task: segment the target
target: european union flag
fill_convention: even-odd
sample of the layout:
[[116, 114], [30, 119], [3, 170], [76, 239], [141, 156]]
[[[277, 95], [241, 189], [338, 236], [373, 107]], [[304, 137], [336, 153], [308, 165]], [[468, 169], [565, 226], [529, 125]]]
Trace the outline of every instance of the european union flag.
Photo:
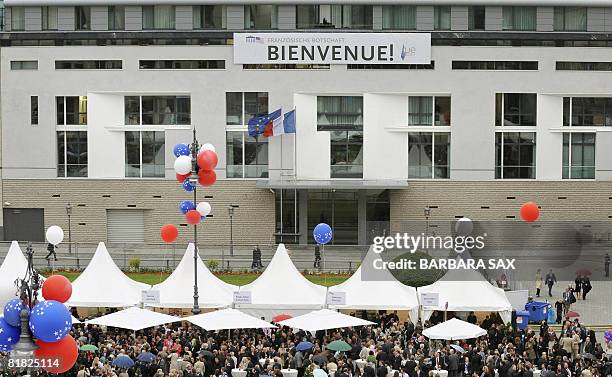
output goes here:
[[272, 123], [273, 120], [279, 118], [282, 113], [282, 109], [277, 110], [264, 116], [251, 118], [248, 122], [248, 132], [251, 137], [256, 137], [259, 135], [263, 134], [265, 129], [267, 125]]

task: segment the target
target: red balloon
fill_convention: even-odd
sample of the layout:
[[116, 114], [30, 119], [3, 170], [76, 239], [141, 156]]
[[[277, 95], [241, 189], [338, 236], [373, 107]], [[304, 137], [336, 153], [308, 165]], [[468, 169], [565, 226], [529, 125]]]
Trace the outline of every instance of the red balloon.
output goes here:
[[206, 150], [199, 153], [197, 157], [197, 163], [203, 170], [207, 171], [211, 171], [217, 166], [218, 160], [218, 156], [214, 151], [210, 150]]
[[207, 171], [205, 170], [201, 170], [198, 174], [199, 178], [198, 181], [201, 185], [206, 187], [211, 186], [216, 182], [216, 174], [214, 170]]
[[533, 222], [537, 220], [539, 218], [540, 212], [539, 208], [537, 204], [533, 202], [525, 202], [521, 207], [520, 211], [520, 215], [523, 220], [527, 222]]
[[183, 175], [176, 173], [176, 179], [181, 183], [183, 183], [185, 179], [187, 179], [191, 174], [192, 173], [188, 173]]
[[160, 232], [162, 240], [167, 243], [171, 243], [175, 241], [177, 239], [178, 235], [178, 229], [172, 224], [167, 224], [163, 226], [162, 227], [160, 231]]
[[76, 362], [78, 355], [78, 348], [74, 338], [70, 335], [68, 335], [60, 341], [53, 343], [49, 343], [39, 340], [35, 342], [39, 347], [33, 352], [36, 358], [45, 371], [57, 374], [64, 373], [71, 369]]
[[189, 224], [194, 225], [199, 223], [201, 219], [201, 214], [196, 210], [191, 210], [186, 213], [186, 219]]
[[52, 275], [45, 280], [42, 287], [42, 293], [43, 297], [47, 300], [54, 300], [59, 302], [64, 303], [71, 297], [72, 292], [72, 288], [71, 283], [65, 276], [59, 275]]

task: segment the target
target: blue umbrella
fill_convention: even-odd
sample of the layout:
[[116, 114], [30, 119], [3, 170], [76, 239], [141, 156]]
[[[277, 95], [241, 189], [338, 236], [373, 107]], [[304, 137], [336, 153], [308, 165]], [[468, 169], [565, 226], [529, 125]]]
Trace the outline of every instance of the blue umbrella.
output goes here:
[[312, 343], [308, 341], [302, 341], [296, 346], [296, 350], [299, 351], [305, 351], [310, 349], [313, 348], [313, 343]]
[[122, 355], [113, 360], [112, 365], [113, 366], [125, 369], [131, 368], [135, 364], [133, 360], [129, 357], [124, 355]]
[[140, 354], [139, 354], [137, 358], [138, 361], [145, 363], [149, 363], [153, 362], [156, 358], [157, 357], [153, 354], [149, 352], [144, 352]]

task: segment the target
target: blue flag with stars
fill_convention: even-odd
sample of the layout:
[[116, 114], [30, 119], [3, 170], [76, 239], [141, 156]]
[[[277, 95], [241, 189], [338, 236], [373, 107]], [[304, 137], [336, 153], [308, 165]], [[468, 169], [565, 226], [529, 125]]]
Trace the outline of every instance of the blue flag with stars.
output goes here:
[[248, 122], [248, 132], [250, 137], [256, 137], [264, 133], [265, 128], [269, 124], [275, 119], [279, 118], [283, 110], [279, 109], [271, 113], [260, 117], [255, 117], [251, 118]]

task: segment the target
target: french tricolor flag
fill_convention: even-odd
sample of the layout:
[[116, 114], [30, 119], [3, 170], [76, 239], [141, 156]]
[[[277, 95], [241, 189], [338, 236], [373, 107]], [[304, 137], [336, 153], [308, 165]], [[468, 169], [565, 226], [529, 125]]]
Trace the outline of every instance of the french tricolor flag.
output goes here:
[[289, 112], [272, 119], [266, 125], [264, 129], [263, 136], [266, 137], [275, 136], [290, 133], [296, 133], [295, 110]]

